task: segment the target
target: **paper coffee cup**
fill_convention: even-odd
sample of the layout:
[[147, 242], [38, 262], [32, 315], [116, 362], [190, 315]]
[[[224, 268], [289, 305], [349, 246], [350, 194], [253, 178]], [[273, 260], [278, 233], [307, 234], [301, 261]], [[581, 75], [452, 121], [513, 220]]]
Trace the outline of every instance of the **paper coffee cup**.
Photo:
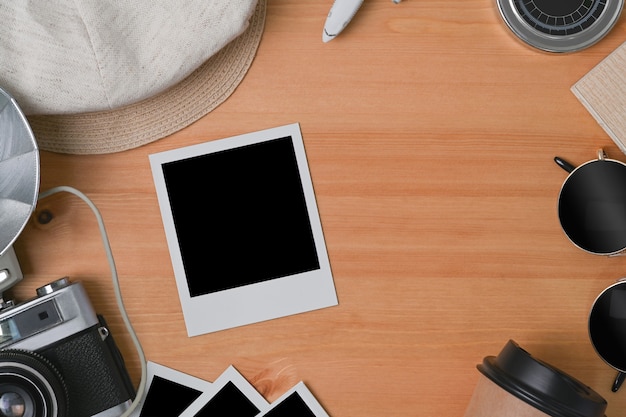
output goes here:
[[532, 406], [515, 396], [510, 394], [485, 376], [481, 375], [465, 414], [465, 417], [547, 417], [549, 415]]
[[464, 417], [603, 417], [607, 406], [607, 401], [590, 388], [574, 378], [544, 362], [537, 360], [511, 340], [505, 346], [497, 357], [488, 356], [477, 367], [481, 375]]

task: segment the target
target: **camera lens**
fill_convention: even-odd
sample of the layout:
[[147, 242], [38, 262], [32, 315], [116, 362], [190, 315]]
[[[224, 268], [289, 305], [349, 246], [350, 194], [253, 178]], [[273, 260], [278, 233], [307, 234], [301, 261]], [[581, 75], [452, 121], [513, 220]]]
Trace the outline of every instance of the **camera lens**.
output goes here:
[[28, 393], [16, 386], [11, 386], [3, 385], [0, 389], [2, 393], [0, 397], [0, 417], [26, 417], [26, 410], [33, 410], [34, 408], [32, 397]]
[[67, 393], [61, 375], [51, 363], [37, 353], [22, 351], [0, 351], [0, 417], [67, 417]]
[[5, 392], [0, 398], [0, 414], [4, 417], [23, 417], [26, 406], [26, 402], [22, 396], [16, 392]]

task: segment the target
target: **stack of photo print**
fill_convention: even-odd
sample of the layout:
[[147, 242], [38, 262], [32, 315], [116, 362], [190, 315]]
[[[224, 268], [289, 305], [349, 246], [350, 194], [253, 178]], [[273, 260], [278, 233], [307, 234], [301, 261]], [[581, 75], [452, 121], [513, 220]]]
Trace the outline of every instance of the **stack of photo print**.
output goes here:
[[229, 366], [215, 381], [209, 382], [149, 361], [146, 394], [132, 417], [215, 417], [219, 416], [256, 417], [330, 417], [303, 382], [298, 383], [273, 402], [268, 402], [233, 366]]

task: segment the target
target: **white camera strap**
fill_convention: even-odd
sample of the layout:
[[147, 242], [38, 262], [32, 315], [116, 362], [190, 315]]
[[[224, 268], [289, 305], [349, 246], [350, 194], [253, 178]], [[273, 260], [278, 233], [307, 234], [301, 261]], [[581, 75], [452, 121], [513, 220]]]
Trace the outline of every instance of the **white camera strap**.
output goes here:
[[101, 235], [106, 255], [111, 272], [113, 286], [119, 310], [123, 320], [137, 351], [141, 366], [141, 380], [137, 390], [136, 396], [130, 408], [123, 414], [119, 417], [128, 417], [133, 413], [141, 401], [144, 394], [147, 377], [147, 368], [145, 355], [138, 337], [131, 324], [123, 302], [117, 271], [110, 244], [103, 219], [98, 209], [95, 205], [85, 194], [74, 188], [67, 186], [59, 186], [43, 192], [39, 196], [39, 200], [61, 192], [67, 192], [79, 197], [91, 208], [97, 220]]

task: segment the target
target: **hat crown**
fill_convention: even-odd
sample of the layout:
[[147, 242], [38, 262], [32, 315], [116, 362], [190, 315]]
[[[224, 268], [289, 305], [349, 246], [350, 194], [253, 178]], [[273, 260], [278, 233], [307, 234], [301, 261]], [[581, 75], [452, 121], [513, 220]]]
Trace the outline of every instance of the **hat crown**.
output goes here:
[[159, 93], [178, 83], [245, 30], [256, 6], [257, 0], [161, 0], [157, 2], [142, 0], [49, 0], [45, 2], [34, 2], [27, 0], [13, 0], [0, 5], [0, 57], [0, 84], [12, 92], [26, 114], [66, 114], [108, 110], [135, 103]]

